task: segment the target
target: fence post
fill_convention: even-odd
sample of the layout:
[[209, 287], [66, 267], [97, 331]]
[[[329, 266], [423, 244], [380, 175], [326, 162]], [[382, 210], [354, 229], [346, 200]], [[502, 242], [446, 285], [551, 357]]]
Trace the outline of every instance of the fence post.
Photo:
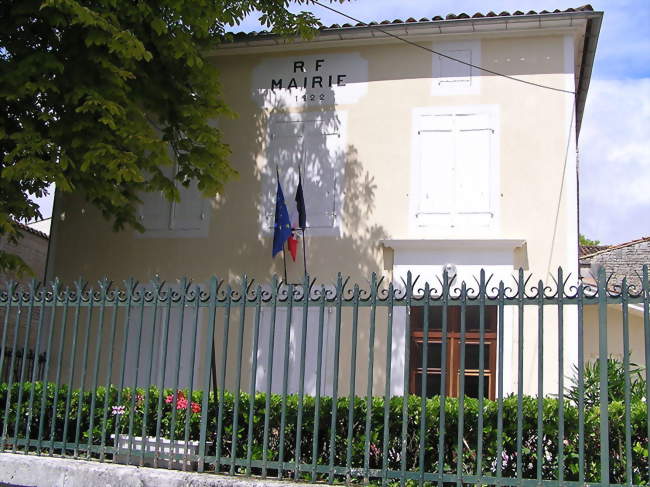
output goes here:
[[353, 291], [353, 305], [352, 330], [350, 376], [350, 384], [348, 402], [348, 427], [346, 461], [346, 480], [349, 484], [351, 480], [352, 445], [353, 437], [354, 415], [356, 392], [356, 374], [358, 335], [358, 322], [359, 300], [359, 286], [355, 283]]
[[[447, 366], [448, 319], [450, 290], [451, 284], [448, 271], [444, 270], [443, 274], [441, 327], [442, 325], [441, 350], [441, 378], [439, 403], [439, 429], [440, 427], [438, 446], [438, 487], [443, 487], [444, 483], [444, 457], [445, 451], [444, 447], [446, 427], [446, 388]], [[430, 296], [427, 296], [427, 308], [430, 301]], [[428, 318], [425, 327], [428, 334]]]
[[544, 458], [543, 445], [544, 434], [543, 433], [543, 404], [544, 400], [543, 393], [544, 388], [543, 379], [544, 355], [544, 302], [545, 294], [543, 281], [539, 280], [537, 287], [537, 308], [538, 321], [537, 364], [537, 460], [536, 464], [537, 469], [536, 476], [538, 484], [542, 482], [542, 470]]
[[400, 465], [400, 486], [404, 487], [406, 470], [407, 454], [408, 416], [408, 411], [409, 393], [408, 386], [409, 380], [410, 352], [410, 317], [412, 300], [413, 288], [412, 274], [409, 270], [407, 274], [406, 291], [406, 312], [405, 335], [404, 358], [403, 392], [402, 403], [402, 419], [401, 442]]
[[558, 309], [558, 408], [558, 480], [562, 483], [564, 480], [564, 420], [564, 324], [563, 320], [564, 316], [564, 286], [565, 282], [562, 268], [558, 267], [557, 289]]
[[107, 279], [104, 279], [99, 282], [101, 305], [99, 319], [98, 332], [95, 338], [96, 339], [95, 354], [95, 364], [92, 383], [91, 402], [89, 417], [89, 422], [87, 448], [86, 456], [90, 459], [94, 435], [93, 431], [94, 421], [94, 417], [97, 395], [97, 385], [98, 381], [100, 357], [104, 324], [105, 307], [106, 305], [107, 295], [110, 284]]
[[341, 274], [339, 273], [337, 277], [336, 294], [336, 314], [335, 337], [334, 352], [333, 375], [332, 406], [332, 410], [330, 434], [329, 473], [328, 480], [329, 484], [332, 484], [334, 480], [334, 469], [336, 449], [336, 433], [338, 406], [338, 386], [339, 372], [340, 350], [341, 318], [341, 312], [343, 288]]
[[394, 293], [393, 283], [391, 282], [388, 289], [388, 305], [386, 351], [385, 378], [384, 411], [384, 424], [383, 437], [382, 460], [382, 486], [386, 485], [388, 480], [387, 476], [388, 464], [388, 455], [390, 419], [391, 387], [391, 370], [392, 348], [393, 315]]
[[601, 485], [605, 486], [609, 485], [609, 440], [608, 417], [608, 358], [607, 335], [607, 282], [604, 268], [601, 268], [598, 273], [598, 295], [599, 317], [599, 351], [600, 417], [600, 443], [601, 477], [600, 481]]
[[296, 434], [295, 457], [295, 466], [294, 479], [298, 480], [301, 472], [302, 442], [303, 409], [304, 401], [305, 362], [306, 359], [307, 327], [310, 297], [310, 279], [309, 275], [305, 274], [303, 282], [302, 306], [303, 308], [301, 334], [300, 360], [299, 379], [298, 406]]
[[[211, 362], [213, 357], [216, 310], [217, 295], [218, 289], [218, 280], [214, 275], [210, 280], [210, 298], [208, 322], [208, 326], [205, 341], [205, 350], [203, 362], [204, 366], [203, 395], [202, 399], [200, 431], [198, 471], [203, 473], [205, 464], [206, 445], [207, 437], [207, 424], [209, 404], [210, 380], [211, 370], [212, 372]], [[162, 396], [163, 392], [162, 389], [158, 392]], [[212, 392], [216, 396], [217, 390]]]
[[[427, 424], [427, 413], [426, 409], [428, 393], [427, 395], [428, 349], [429, 327], [429, 318], [430, 292], [429, 283], [425, 282], [423, 299], [424, 300], [422, 313], [423, 319], [423, 329], [422, 356], [421, 367], [423, 372], [421, 379], [420, 421], [419, 454], [419, 481], [418, 485], [421, 487], [424, 483], [426, 453], [425, 448], [425, 439]], [[407, 336], [406, 346], [411, 347], [411, 337]], [[439, 435], [442, 427], [439, 423]]]
[[[643, 318], [644, 328], [645, 352], [646, 391], [646, 417], [650, 418], [650, 291], [649, 266], [645, 264], [642, 271], [642, 276], [643, 280], [642, 285], [644, 320]], [[647, 422], [647, 449], [650, 453], [650, 419]], [[650, 456], [649, 454], [648, 463], [648, 478], [650, 478]]]
[[271, 310], [271, 321], [269, 331], [269, 338], [266, 377], [265, 411], [263, 441], [263, 457], [262, 478], [266, 477], [268, 469], [268, 451], [269, 439], [270, 417], [270, 412], [272, 388], [273, 368], [273, 360], [275, 340], [276, 317], [279, 286], [278, 281], [278, 277], [274, 276], [272, 280], [272, 294], [271, 299], [272, 303]]
[[232, 430], [230, 475], [234, 475], [236, 466], [238, 442], [239, 411], [241, 392], [241, 374], [242, 364], [243, 342], [245, 323], [246, 306], [248, 289], [248, 277], [244, 275], [242, 281], [240, 296], [240, 316], [238, 334], [236, 364], [237, 369], [234, 393], [233, 426]]
[[373, 271], [371, 278], [370, 289], [370, 315], [368, 349], [369, 356], [368, 363], [367, 388], [366, 397], [366, 419], [365, 430], [364, 453], [364, 483], [369, 483], [369, 463], [370, 441], [373, 401], [372, 391], [373, 393], [374, 348], [376, 312], [376, 308], [378, 288], [377, 277]]
[[281, 410], [279, 448], [279, 454], [278, 458], [279, 466], [277, 474], [279, 479], [283, 478], [284, 474], [285, 433], [286, 423], [286, 413], [288, 385], [289, 361], [291, 327], [293, 308], [294, 288], [294, 284], [288, 284], [287, 307], [285, 326], [284, 348], [283, 355], [283, 374], [282, 385]]
[[[63, 353], [65, 342], [67, 323], [67, 319], [70, 294], [69, 288], [66, 286], [64, 293], [64, 297], [61, 332], [60, 335], [60, 341], [58, 351], [55, 384], [55, 388], [52, 409], [52, 421], [50, 435], [50, 448], [49, 455], [52, 456], [54, 452], [55, 444], [55, 438], [58, 401], [61, 373]], [[53, 314], [57, 311], [55, 306], [53, 309]]]
[[253, 441], [253, 429], [255, 425], [254, 419], [256, 396], [256, 381], [258, 362], [259, 333], [261, 313], [261, 307], [263, 295], [262, 287], [258, 285], [256, 291], [255, 298], [255, 312], [254, 331], [253, 344], [251, 352], [251, 359], [252, 363], [250, 380], [249, 407], [247, 449], [247, 458], [246, 475], [251, 475], [252, 467]]

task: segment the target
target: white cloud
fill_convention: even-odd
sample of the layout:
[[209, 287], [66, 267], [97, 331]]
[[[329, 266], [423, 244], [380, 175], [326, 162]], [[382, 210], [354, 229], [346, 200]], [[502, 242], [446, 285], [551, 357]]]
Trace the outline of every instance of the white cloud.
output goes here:
[[580, 184], [581, 232], [590, 238], [609, 243], [622, 242], [650, 234], [650, 78], [626, 80], [593, 80], [589, 92], [580, 141]]

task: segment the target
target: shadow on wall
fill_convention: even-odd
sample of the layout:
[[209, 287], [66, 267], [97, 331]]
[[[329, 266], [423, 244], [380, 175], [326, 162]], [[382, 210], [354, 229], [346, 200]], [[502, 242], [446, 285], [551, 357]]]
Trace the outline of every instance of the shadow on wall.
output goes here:
[[[374, 178], [360, 159], [356, 147], [346, 142], [347, 121], [345, 113], [328, 109], [337, 105], [334, 89], [323, 90], [322, 97], [334, 101], [326, 107], [307, 107], [299, 113], [269, 89], [258, 102], [264, 107], [255, 109], [253, 118], [239, 119], [223, 129], [232, 145], [249, 148], [245, 154], [233, 152], [233, 163], [241, 178], [228, 186], [217, 208], [212, 230], [228, 227], [227, 238], [220, 236], [220, 246], [227, 257], [217, 257], [215, 273], [232, 281], [245, 273], [267, 282], [272, 274], [284, 275], [283, 257], [279, 254], [271, 261], [277, 180], [278, 172], [292, 223], [297, 227], [298, 219], [294, 197], [301, 173], [307, 216], [306, 242], [307, 272], [320, 281], [332, 283], [338, 271], [351, 276], [353, 280], [365, 280], [374, 271], [381, 271], [382, 265], [379, 241], [387, 235], [383, 227], [373, 221], [376, 193]], [[302, 242], [300, 242], [296, 262], [286, 255], [289, 282], [302, 282], [304, 269]]]

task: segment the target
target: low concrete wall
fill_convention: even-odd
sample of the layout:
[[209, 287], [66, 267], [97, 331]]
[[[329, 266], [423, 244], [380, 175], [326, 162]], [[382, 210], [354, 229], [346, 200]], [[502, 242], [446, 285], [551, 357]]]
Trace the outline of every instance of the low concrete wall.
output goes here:
[[237, 477], [227, 477], [222, 475], [191, 473], [169, 470], [121, 465], [60, 458], [43, 457], [6, 453], [0, 453], [0, 484], [15, 487], [130, 487], [254, 487], [300, 487], [301, 484]]

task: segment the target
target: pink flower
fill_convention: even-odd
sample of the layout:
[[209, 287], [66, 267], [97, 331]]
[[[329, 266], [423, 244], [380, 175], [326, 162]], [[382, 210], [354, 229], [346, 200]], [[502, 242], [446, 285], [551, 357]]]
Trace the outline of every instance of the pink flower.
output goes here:
[[376, 457], [378, 457], [381, 455], [381, 451], [376, 444], [372, 443], [371, 443], [369, 447], [369, 450], [370, 454]]
[[[179, 390], [176, 394], [169, 394], [165, 399], [165, 403], [169, 404], [173, 403], [174, 397], [175, 395], [177, 398], [177, 409], [183, 409], [187, 407], [187, 401], [183, 392], [183, 391]], [[180, 404], [185, 404], [181, 408]]]
[[191, 404], [191, 409], [193, 413], [200, 413], [201, 411], [201, 406], [199, 403], [193, 402]]

